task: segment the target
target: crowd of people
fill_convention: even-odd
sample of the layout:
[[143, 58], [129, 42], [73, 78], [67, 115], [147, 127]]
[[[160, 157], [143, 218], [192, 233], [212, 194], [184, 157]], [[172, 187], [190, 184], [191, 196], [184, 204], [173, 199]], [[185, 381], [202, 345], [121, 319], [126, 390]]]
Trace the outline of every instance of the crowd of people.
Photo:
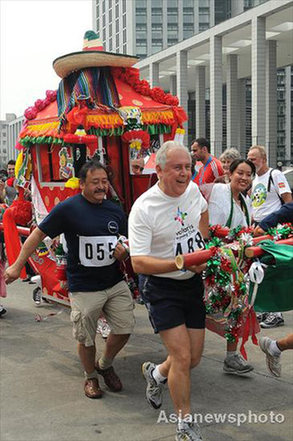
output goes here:
[[[133, 268], [138, 275], [141, 295], [147, 309], [154, 332], [158, 333], [167, 351], [167, 357], [158, 365], [149, 360], [142, 364], [142, 370], [146, 383], [146, 399], [155, 410], [161, 407], [163, 391], [167, 384], [178, 419], [176, 441], [201, 441], [202, 437], [198, 426], [190, 421], [190, 372], [200, 361], [204, 346], [205, 324], [204, 287], [202, 277], [203, 266], [188, 265], [184, 270], [177, 270], [175, 258], [178, 253], [182, 254], [204, 248], [209, 234], [209, 225], [219, 224], [229, 228], [253, 226], [256, 235], [281, 221], [292, 221], [292, 194], [283, 172], [268, 167], [265, 147], [252, 145], [246, 158], [241, 158], [237, 149], [227, 149], [218, 160], [211, 155], [209, 142], [201, 137], [192, 142], [190, 149], [174, 141], [166, 141], [156, 153], [156, 171], [159, 181], [138, 198], [132, 207], [128, 222], [129, 251]], [[101, 398], [103, 394], [99, 384], [99, 375], [103, 376], [105, 383], [111, 391], [118, 392], [122, 389], [122, 382], [113, 367], [113, 360], [127, 342], [134, 326], [134, 318], [132, 297], [118, 263], [128, 258], [128, 252], [118, 237], [127, 235], [127, 220], [120, 206], [106, 199], [109, 183], [107, 171], [103, 165], [93, 160], [84, 164], [80, 172], [81, 193], [58, 204], [28, 237], [16, 261], [6, 269], [5, 280], [7, 285], [17, 279], [28, 258], [46, 236], [53, 238], [63, 233], [68, 247], [67, 271], [71, 306], [71, 319], [79, 356], [85, 374], [84, 393], [88, 398]], [[265, 337], [260, 339], [260, 346], [266, 356], [268, 366], [273, 375], [280, 376], [280, 355], [283, 350], [292, 348], [292, 335], [279, 341]], [[254, 369], [237, 351], [237, 343], [228, 342], [223, 368], [225, 373], [246, 374]], [[111, 328], [102, 356], [96, 361], [95, 337], [98, 319], [102, 311]], [[282, 313], [268, 313], [260, 317], [261, 327], [270, 328], [284, 324]], [[144, 165], [137, 161], [132, 164], [133, 173], [141, 173]], [[203, 165], [199, 168], [195, 168], [199, 160]]]

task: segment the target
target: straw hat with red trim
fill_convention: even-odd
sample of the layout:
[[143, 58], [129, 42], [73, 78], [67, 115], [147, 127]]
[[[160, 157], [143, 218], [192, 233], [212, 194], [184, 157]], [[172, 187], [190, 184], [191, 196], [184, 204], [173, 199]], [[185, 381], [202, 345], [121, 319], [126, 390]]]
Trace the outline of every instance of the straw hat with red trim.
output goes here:
[[103, 49], [102, 43], [97, 34], [93, 31], [86, 31], [84, 38], [83, 50], [80, 52], [75, 52], [56, 58], [53, 62], [53, 67], [58, 76], [65, 79], [71, 72], [90, 67], [114, 66], [117, 67], [130, 67], [138, 61], [138, 57], [128, 55], [106, 52]]

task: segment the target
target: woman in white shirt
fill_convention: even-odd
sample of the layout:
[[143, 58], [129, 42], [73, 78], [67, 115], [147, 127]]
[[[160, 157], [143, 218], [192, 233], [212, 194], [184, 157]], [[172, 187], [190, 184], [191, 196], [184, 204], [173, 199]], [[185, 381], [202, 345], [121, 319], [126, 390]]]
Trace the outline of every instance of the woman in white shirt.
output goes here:
[[254, 164], [248, 160], [244, 159], [236, 159], [230, 166], [230, 183], [226, 184], [219, 183], [214, 185], [209, 200], [209, 221], [211, 225], [219, 224], [231, 228], [235, 228], [240, 225], [246, 227], [251, 224], [251, 202], [249, 197], [244, 195], [245, 192], [251, 184], [255, 171]]
[[[211, 225], [220, 225], [225, 226], [231, 229], [240, 226], [247, 227], [251, 225], [251, 202], [249, 197], [244, 195], [245, 192], [251, 185], [252, 180], [255, 174], [255, 166], [251, 161], [244, 159], [237, 159], [230, 164], [230, 183], [226, 184], [216, 183], [212, 190], [209, 201], [209, 221]], [[223, 371], [227, 373], [238, 374], [244, 374], [253, 370], [253, 366], [247, 364], [241, 355], [237, 353], [237, 343], [227, 342], [227, 354], [224, 363]]]

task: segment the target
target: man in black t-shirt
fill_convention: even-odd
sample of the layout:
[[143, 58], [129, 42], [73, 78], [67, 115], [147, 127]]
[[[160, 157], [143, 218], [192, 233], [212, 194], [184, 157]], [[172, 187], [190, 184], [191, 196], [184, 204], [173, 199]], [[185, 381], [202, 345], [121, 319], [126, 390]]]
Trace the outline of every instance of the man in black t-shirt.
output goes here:
[[[80, 172], [80, 185], [82, 192], [58, 204], [32, 233], [24, 244], [16, 262], [7, 269], [5, 275], [5, 283], [10, 283], [17, 279], [23, 266], [28, 258], [46, 236], [53, 238], [63, 233], [67, 242], [68, 254], [67, 274], [71, 307], [71, 320], [73, 324], [73, 333], [78, 343], [78, 353], [85, 372], [85, 394], [90, 398], [101, 398], [103, 393], [99, 386], [98, 374], [102, 375], [105, 383], [111, 391], [117, 392], [121, 390], [122, 384], [112, 366], [113, 359], [126, 343], [133, 329], [134, 323], [132, 296], [124, 280], [120, 269], [119, 262], [127, 257], [127, 250], [117, 241], [118, 235], [126, 235], [126, 218], [120, 207], [104, 198], [108, 191], [109, 184], [107, 172], [101, 164], [95, 161], [88, 161], [82, 168]], [[105, 350], [101, 358], [95, 363], [96, 350], [95, 345], [95, 338], [98, 319], [102, 311], [111, 328], [111, 332], [107, 339]]]

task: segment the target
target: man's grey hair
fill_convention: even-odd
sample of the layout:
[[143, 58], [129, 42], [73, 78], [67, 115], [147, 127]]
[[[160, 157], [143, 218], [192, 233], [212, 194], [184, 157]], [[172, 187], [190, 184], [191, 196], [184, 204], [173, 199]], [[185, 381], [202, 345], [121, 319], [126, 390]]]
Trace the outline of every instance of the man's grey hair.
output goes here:
[[240, 159], [241, 157], [240, 152], [235, 148], [228, 148], [220, 155], [219, 160], [222, 161], [230, 160], [232, 162], [237, 159]]
[[156, 165], [159, 165], [163, 170], [165, 166], [167, 159], [167, 154], [170, 150], [175, 149], [180, 149], [187, 153], [191, 162], [191, 157], [190, 152], [186, 147], [179, 143], [171, 140], [172, 141], [167, 141], [164, 143], [162, 145], [159, 149], [156, 154]]

